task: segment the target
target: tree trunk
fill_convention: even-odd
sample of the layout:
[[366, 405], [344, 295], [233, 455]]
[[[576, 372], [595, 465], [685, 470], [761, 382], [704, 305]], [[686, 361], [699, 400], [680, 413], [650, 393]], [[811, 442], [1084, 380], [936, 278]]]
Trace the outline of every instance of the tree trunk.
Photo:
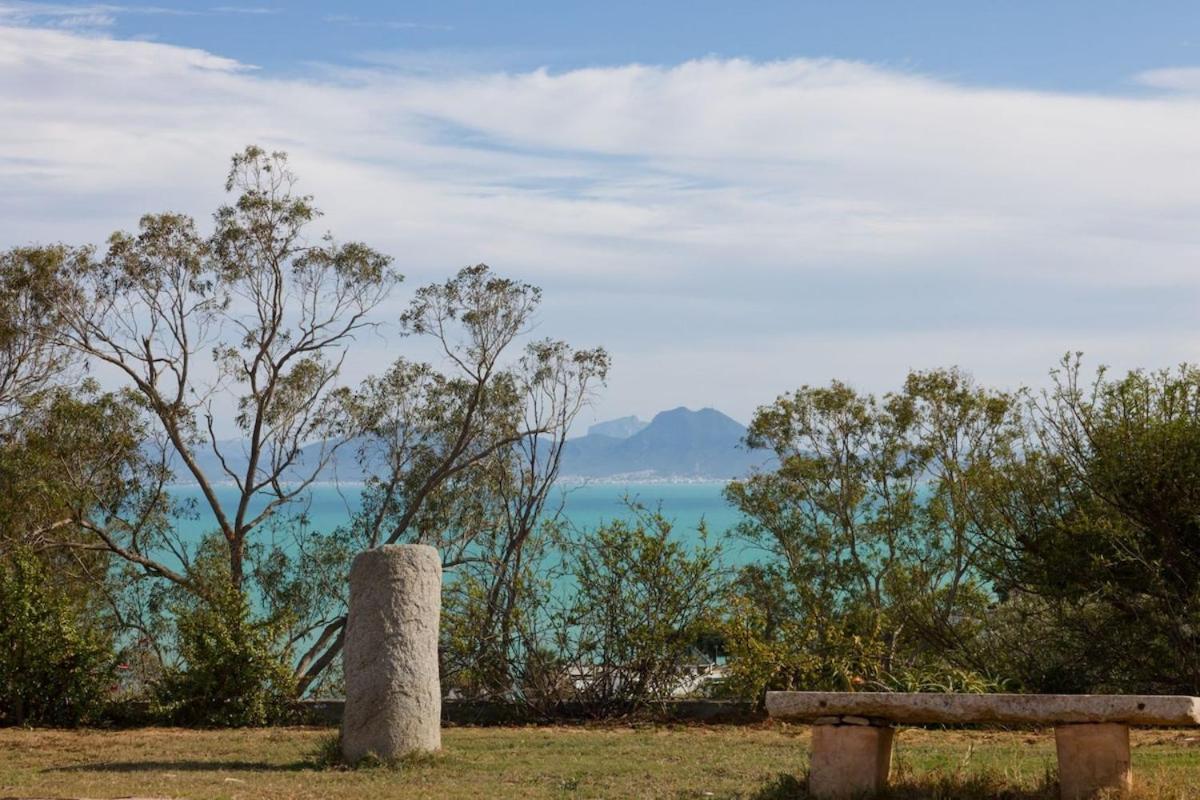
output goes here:
[[229, 544], [230, 578], [231, 587], [237, 592], [241, 592], [244, 580], [244, 539], [240, 536], [236, 536]]

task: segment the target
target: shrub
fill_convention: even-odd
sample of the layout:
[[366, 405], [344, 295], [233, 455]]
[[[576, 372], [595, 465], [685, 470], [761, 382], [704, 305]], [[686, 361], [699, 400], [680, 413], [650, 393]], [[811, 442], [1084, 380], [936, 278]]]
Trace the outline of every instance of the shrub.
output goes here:
[[28, 551], [17, 549], [0, 558], [0, 649], [0, 721], [22, 724], [74, 725], [93, 720], [103, 707], [113, 681], [114, 661], [109, 634], [82, 600], [52, 576], [43, 563]]
[[719, 563], [719, 548], [707, 546], [707, 532], [701, 524], [698, 546], [689, 546], [672, 537], [672, 523], [661, 514], [631, 503], [632, 521], [617, 520], [564, 544], [568, 574], [575, 590], [558, 622], [558, 663], [569, 666], [573, 697], [595, 715], [621, 713], [666, 700], [680, 689], [687, 662], [701, 656], [697, 644], [703, 635], [710, 633], [725, 586]]
[[241, 592], [229, 591], [175, 609], [177, 646], [182, 666], [167, 671], [155, 688], [155, 703], [160, 713], [176, 723], [221, 726], [258, 726], [286, 722], [292, 714], [295, 683], [289, 666], [290, 652], [279, 644], [285, 626], [279, 622], [254, 620], [248, 599]]

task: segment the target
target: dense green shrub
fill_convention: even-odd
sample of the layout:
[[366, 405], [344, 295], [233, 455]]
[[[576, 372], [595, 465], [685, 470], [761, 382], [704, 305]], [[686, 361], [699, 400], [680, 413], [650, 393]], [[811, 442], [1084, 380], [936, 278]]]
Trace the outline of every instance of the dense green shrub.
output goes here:
[[597, 715], [633, 710], [668, 699], [683, 688], [684, 667], [705, 660], [698, 647], [700, 639], [711, 632], [725, 588], [718, 547], [707, 545], [707, 530], [701, 525], [696, 546], [681, 541], [672, 534], [672, 523], [660, 513], [631, 503], [632, 520], [616, 520], [563, 543], [567, 572], [573, 592], [557, 622], [557, 662], [569, 669], [565, 687], [570, 697]]
[[[1008, 630], [1003, 651], [1031, 689], [1195, 694], [1200, 688], [1200, 369], [1193, 366], [1155, 372], [1137, 371], [1111, 378], [1102, 368], [1093, 376], [1084, 375], [1078, 356], [1063, 360], [1049, 388], [1031, 399], [1028, 440], [1022, 449], [1023, 457], [1001, 472], [993, 491], [997, 524], [989, 529], [989, 545], [1000, 555], [999, 588], [1011, 613], [993, 615], [988, 626], [996, 636]], [[1020, 622], [1018, 636], [1010, 629]]]
[[44, 563], [26, 550], [15, 549], [0, 556], [0, 694], [0, 723], [74, 725], [92, 720], [101, 711], [113, 683], [114, 663], [110, 636], [91, 609], [86, 608], [79, 593], [72, 592], [47, 569]]
[[192, 602], [175, 608], [176, 642], [181, 665], [167, 671], [155, 687], [154, 698], [158, 712], [175, 723], [220, 726], [258, 726], [288, 721], [292, 712], [295, 685], [289, 665], [290, 652], [279, 644], [285, 626], [271, 621], [254, 620], [248, 599], [239, 592], [229, 592], [212, 594], [211, 599]]

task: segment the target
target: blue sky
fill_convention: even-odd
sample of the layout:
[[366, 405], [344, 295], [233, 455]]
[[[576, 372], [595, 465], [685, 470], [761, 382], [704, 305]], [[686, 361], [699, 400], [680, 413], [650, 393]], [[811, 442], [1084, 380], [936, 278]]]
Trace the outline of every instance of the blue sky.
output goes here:
[[[615, 370], [593, 416], [646, 415], [675, 405], [714, 405], [742, 419], [783, 390], [840, 377], [876, 392], [896, 386], [907, 369], [958, 364], [989, 383], [1038, 384], [1059, 355], [1075, 348], [1116, 367], [1159, 366], [1200, 359], [1200, 4], [1179, 2], [497, 3], [46, 3], [0, 2], [0, 246], [47, 240], [98, 241], [150, 209], [178, 209], [205, 219], [219, 199], [228, 155], [250, 141], [285, 150], [338, 235], [363, 239], [392, 254], [414, 286], [477, 260], [544, 286], [547, 297], [538, 332], [612, 350]], [[351, 369], [355, 378], [401, 345], [384, 336]]]
[[209, 50], [274, 71], [297, 73], [313, 62], [355, 63], [379, 54], [402, 52], [416, 64], [444, 65], [450, 59], [478, 66], [520, 70], [545, 66], [558, 70], [629, 63], [670, 64], [710, 55], [768, 60], [805, 56], [871, 61], [981, 84], [1100, 91], [1128, 89], [1130, 75], [1166, 64], [1191, 63], [1200, 59], [1200, 5], [1182, 0], [1105, 0], [1046, 2], [1026, 0], [963, 2], [936, 0], [811, 2], [771, 0], [751, 2], [608, 0], [604, 2], [464, 2], [457, 0], [414, 2], [213, 2], [135, 4], [41, 3], [9, 4], [53, 24], [54, 17], [97, 15], [117, 37], [142, 37]]

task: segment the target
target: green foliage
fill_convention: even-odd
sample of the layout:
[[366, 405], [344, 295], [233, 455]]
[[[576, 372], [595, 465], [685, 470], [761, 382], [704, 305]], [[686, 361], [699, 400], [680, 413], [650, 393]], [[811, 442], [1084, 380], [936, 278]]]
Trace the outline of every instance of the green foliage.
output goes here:
[[819, 624], [817, 615], [803, 613], [801, 594], [791, 586], [785, 574], [777, 567], [750, 567], [743, 570], [729, 592], [727, 609], [721, 627], [728, 656], [728, 675], [725, 688], [730, 695], [763, 701], [766, 690], [816, 690], [851, 691], [865, 684], [864, 675], [876, 675], [883, 654], [878, 637], [865, 637], [836, 624]]
[[[100, 392], [92, 380], [71, 388], [44, 388], [16, 404], [18, 412], [0, 424], [0, 571], [2, 575], [0, 629], [0, 684], [4, 684], [0, 715], [9, 720], [72, 724], [94, 718], [112, 688], [117, 619], [110, 606], [111, 559], [88, 543], [87, 521], [104, 514], [107, 505], [126, 502], [138, 494], [137, 464], [140, 458], [136, 414], [124, 395]], [[154, 535], [149, 524], [143, 535]]]
[[63, 380], [64, 375], [74, 364], [72, 354], [53, 340], [54, 329], [62, 322], [63, 300], [66, 288], [64, 276], [72, 267], [89, 259], [92, 252], [86, 248], [75, 249], [57, 245], [48, 247], [19, 247], [0, 253], [0, 418], [19, 410], [31, 397]]
[[776, 554], [770, 567], [745, 572], [738, 582], [725, 632], [731, 657], [731, 687], [757, 697], [765, 688], [867, 688], [908, 690], [1192, 693], [1200, 689], [1200, 440], [1200, 369], [1186, 365], [1172, 371], [1136, 371], [1114, 379], [1102, 368], [1088, 381], [1077, 356], [1063, 360], [1048, 391], [1013, 395], [980, 389], [958, 371], [913, 373], [901, 391], [876, 399], [836, 383], [826, 388], [806, 387], [759, 411], [751, 425], [749, 442], [773, 449], [780, 468], [730, 485], [726, 494], [749, 518], [739, 533]]
[[1026, 637], [1011, 637], [1012, 652], [1027, 661], [1030, 642], [1058, 638], [1043, 680], [1077, 689], [1191, 693], [1200, 688], [1200, 476], [1200, 369], [1186, 365], [1172, 371], [1134, 371], [1115, 379], [1102, 369], [1088, 382], [1078, 356], [1063, 360], [1050, 389], [1031, 400], [1028, 455], [1003, 472], [994, 489], [998, 518], [993, 544], [1001, 557], [1000, 590], [1021, 600], [1021, 609], [1030, 625]]
[[633, 710], [668, 699], [682, 687], [683, 668], [690, 662], [703, 660], [696, 644], [711, 631], [726, 584], [720, 570], [720, 549], [707, 543], [707, 529], [700, 525], [697, 545], [685, 544], [672, 535], [672, 522], [660, 513], [631, 502], [632, 521], [616, 520], [562, 543], [567, 575], [573, 590], [557, 620], [555, 650], [564, 669], [563, 680], [573, 687], [572, 696], [597, 715]]
[[759, 410], [750, 425], [748, 443], [774, 451], [780, 467], [728, 485], [727, 498], [747, 516], [737, 533], [776, 555], [771, 568], [743, 573], [727, 627], [733, 684], [755, 697], [767, 688], [849, 688], [884, 684], [895, 674], [939, 676], [977, 671], [974, 643], [982, 631], [990, 598], [979, 540], [985, 487], [994, 464], [1010, 455], [1022, 431], [1013, 396], [978, 388], [965, 374], [952, 370], [911, 373], [901, 391], [876, 398], [836, 382], [827, 387], [804, 387]]
[[255, 620], [248, 601], [242, 593], [215, 589], [211, 599], [194, 601], [175, 609], [177, 648], [183, 666], [168, 671], [155, 688], [155, 702], [161, 713], [176, 723], [225, 726], [255, 726], [285, 722], [290, 718], [295, 687], [288, 661], [291, 653], [279, 643], [286, 625], [279, 622]]
[[102, 708], [114, 681], [114, 659], [109, 636], [85, 602], [29, 551], [22, 549], [5, 550], [0, 558], [0, 638], [5, 644], [0, 649], [0, 721], [19, 724], [75, 725], [93, 720]]

